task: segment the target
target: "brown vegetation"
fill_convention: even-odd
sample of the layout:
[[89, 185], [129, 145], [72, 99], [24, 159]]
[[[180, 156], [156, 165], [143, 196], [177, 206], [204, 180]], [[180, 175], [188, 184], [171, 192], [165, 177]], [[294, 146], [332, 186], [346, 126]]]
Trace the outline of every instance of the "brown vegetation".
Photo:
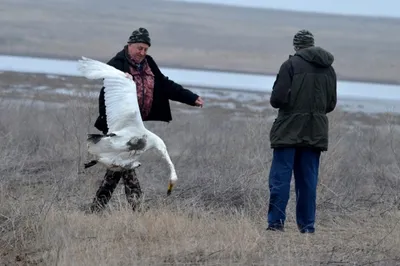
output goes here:
[[266, 265], [392, 265], [400, 263], [399, 162], [400, 143], [397, 118], [389, 115], [381, 116], [379, 120], [373, 120], [365, 116], [357, 120], [356, 116], [337, 110], [330, 115], [330, 150], [322, 156], [318, 197], [317, 230], [315, 235], [302, 235], [296, 230], [294, 212], [295, 201], [292, 195], [288, 208], [288, 228], [284, 234], [265, 231], [268, 196], [268, 175], [271, 156], [268, 137], [271, 123], [275, 115], [274, 111], [227, 110], [217, 106], [195, 109], [176, 103], [172, 103], [174, 120], [169, 124], [150, 122], [148, 127], [163, 138], [168, 146], [179, 177], [177, 188], [170, 197], [166, 197], [168, 175], [164, 161], [154, 151], [145, 155], [138, 173], [145, 195], [143, 206], [150, 209], [134, 214], [127, 208], [122, 186], [118, 187], [107, 210], [101, 215], [85, 214], [85, 209], [90, 202], [106, 169], [98, 165], [83, 172], [82, 165], [87, 159], [85, 139], [88, 132], [97, 132], [92, 126], [97, 113], [96, 99], [81, 97], [65, 96], [62, 101], [67, 105], [56, 108], [51, 104], [38, 109], [31, 105], [3, 99], [0, 104], [0, 265], [176, 265], [180, 264], [203, 265], [215, 264]]

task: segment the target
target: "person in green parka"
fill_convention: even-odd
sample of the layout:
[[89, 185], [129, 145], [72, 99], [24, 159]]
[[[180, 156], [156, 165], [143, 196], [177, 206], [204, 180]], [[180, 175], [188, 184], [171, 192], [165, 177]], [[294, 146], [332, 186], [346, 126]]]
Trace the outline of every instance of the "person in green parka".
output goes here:
[[271, 106], [278, 109], [278, 115], [273, 124], [270, 133], [270, 140], [273, 156], [269, 178], [269, 185], [270, 195], [268, 213], [268, 230], [283, 231], [286, 217], [286, 208], [289, 198], [292, 173], [294, 173], [296, 197], [296, 215], [297, 225], [301, 233], [315, 233], [316, 195], [320, 158], [321, 152], [328, 151], [328, 136], [329, 126], [327, 114], [335, 109], [337, 102], [337, 80], [335, 71], [333, 67], [334, 57], [331, 53], [321, 47], [315, 46], [313, 34], [307, 30], [300, 30], [294, 35], [293, 42], [295, 54], [290, 56], [281, 66], [274, 83], [270, 99]]

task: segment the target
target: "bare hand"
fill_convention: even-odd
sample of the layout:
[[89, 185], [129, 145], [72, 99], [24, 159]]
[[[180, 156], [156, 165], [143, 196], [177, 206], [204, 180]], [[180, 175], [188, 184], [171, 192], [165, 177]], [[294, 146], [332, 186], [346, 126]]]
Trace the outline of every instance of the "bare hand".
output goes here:
[[202, 98], [200, 97], [198, 97], [195, 102], [195, 105], [198, 107], [203, 107], [204, 102]]
[[132, 81], [133, 79], [132, 75], [126, 72], [125, 73], [127, 78], [131, 79]]

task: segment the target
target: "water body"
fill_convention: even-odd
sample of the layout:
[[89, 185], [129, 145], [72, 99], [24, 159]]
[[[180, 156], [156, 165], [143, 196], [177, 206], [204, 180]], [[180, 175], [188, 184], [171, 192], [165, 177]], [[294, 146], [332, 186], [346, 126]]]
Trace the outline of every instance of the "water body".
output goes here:
[[221, 4], [226, 5], [230, 5], [242, 7], [265, 8], [281, 9], [283, 10], [307, 12], [314, 12], [330, 14], [351, 15], [374, 16], [400, 18], [400, 2], [393, 0], [375, 1], [377, 0], [354, 0], [350, 1], [346, 0], [324, 0], [326, 1], [314, 0], [301, 1], [295, 0], [276, 0], [272, 1], [260, 0], [168, 0], [171, 1], [176, 1], [194, 3]]
[[[185, 86], [196, 87], [204, 87], [216, 89], [224, 89], [246, 91], [264, 92], [266, 93], [271, 92], [272, 87], [275, 80], [275, 76], [251, 74], [242, 74], [226, 72], [217, 72], [202, 70], [191, 70], [160, 67], [162, 72], [173, 80]], [[341, 106], [358, 106], [358, 110], [369, 112], [400, 112], [400, 85], [379, 84], [356, 82], [338, 81], [338, 98]], [[81, 76], [77, 69], [77, 61], [15, 56], [0, 55], [0, 71], [9, 71], [25, 73], [38, 73], [52, 75], [77, 76]]]

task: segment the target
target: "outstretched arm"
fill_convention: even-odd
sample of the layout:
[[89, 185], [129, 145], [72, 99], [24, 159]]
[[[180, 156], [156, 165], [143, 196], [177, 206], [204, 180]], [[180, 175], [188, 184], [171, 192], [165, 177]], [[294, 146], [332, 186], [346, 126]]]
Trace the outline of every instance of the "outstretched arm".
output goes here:
[[163, 74], [155, 62], [152, 57], [148, 56], [148, 62], [154, 71], [156, 76], [160, 77], [163, 84], [163, 86], [166, 90], [167, 95], [170, 100], [177, 101], [188, 105], [195, 106], [203, 106], [203, 101], [200, 96], [187, 89], [183, 88], [183, 86], [171, 80]]

